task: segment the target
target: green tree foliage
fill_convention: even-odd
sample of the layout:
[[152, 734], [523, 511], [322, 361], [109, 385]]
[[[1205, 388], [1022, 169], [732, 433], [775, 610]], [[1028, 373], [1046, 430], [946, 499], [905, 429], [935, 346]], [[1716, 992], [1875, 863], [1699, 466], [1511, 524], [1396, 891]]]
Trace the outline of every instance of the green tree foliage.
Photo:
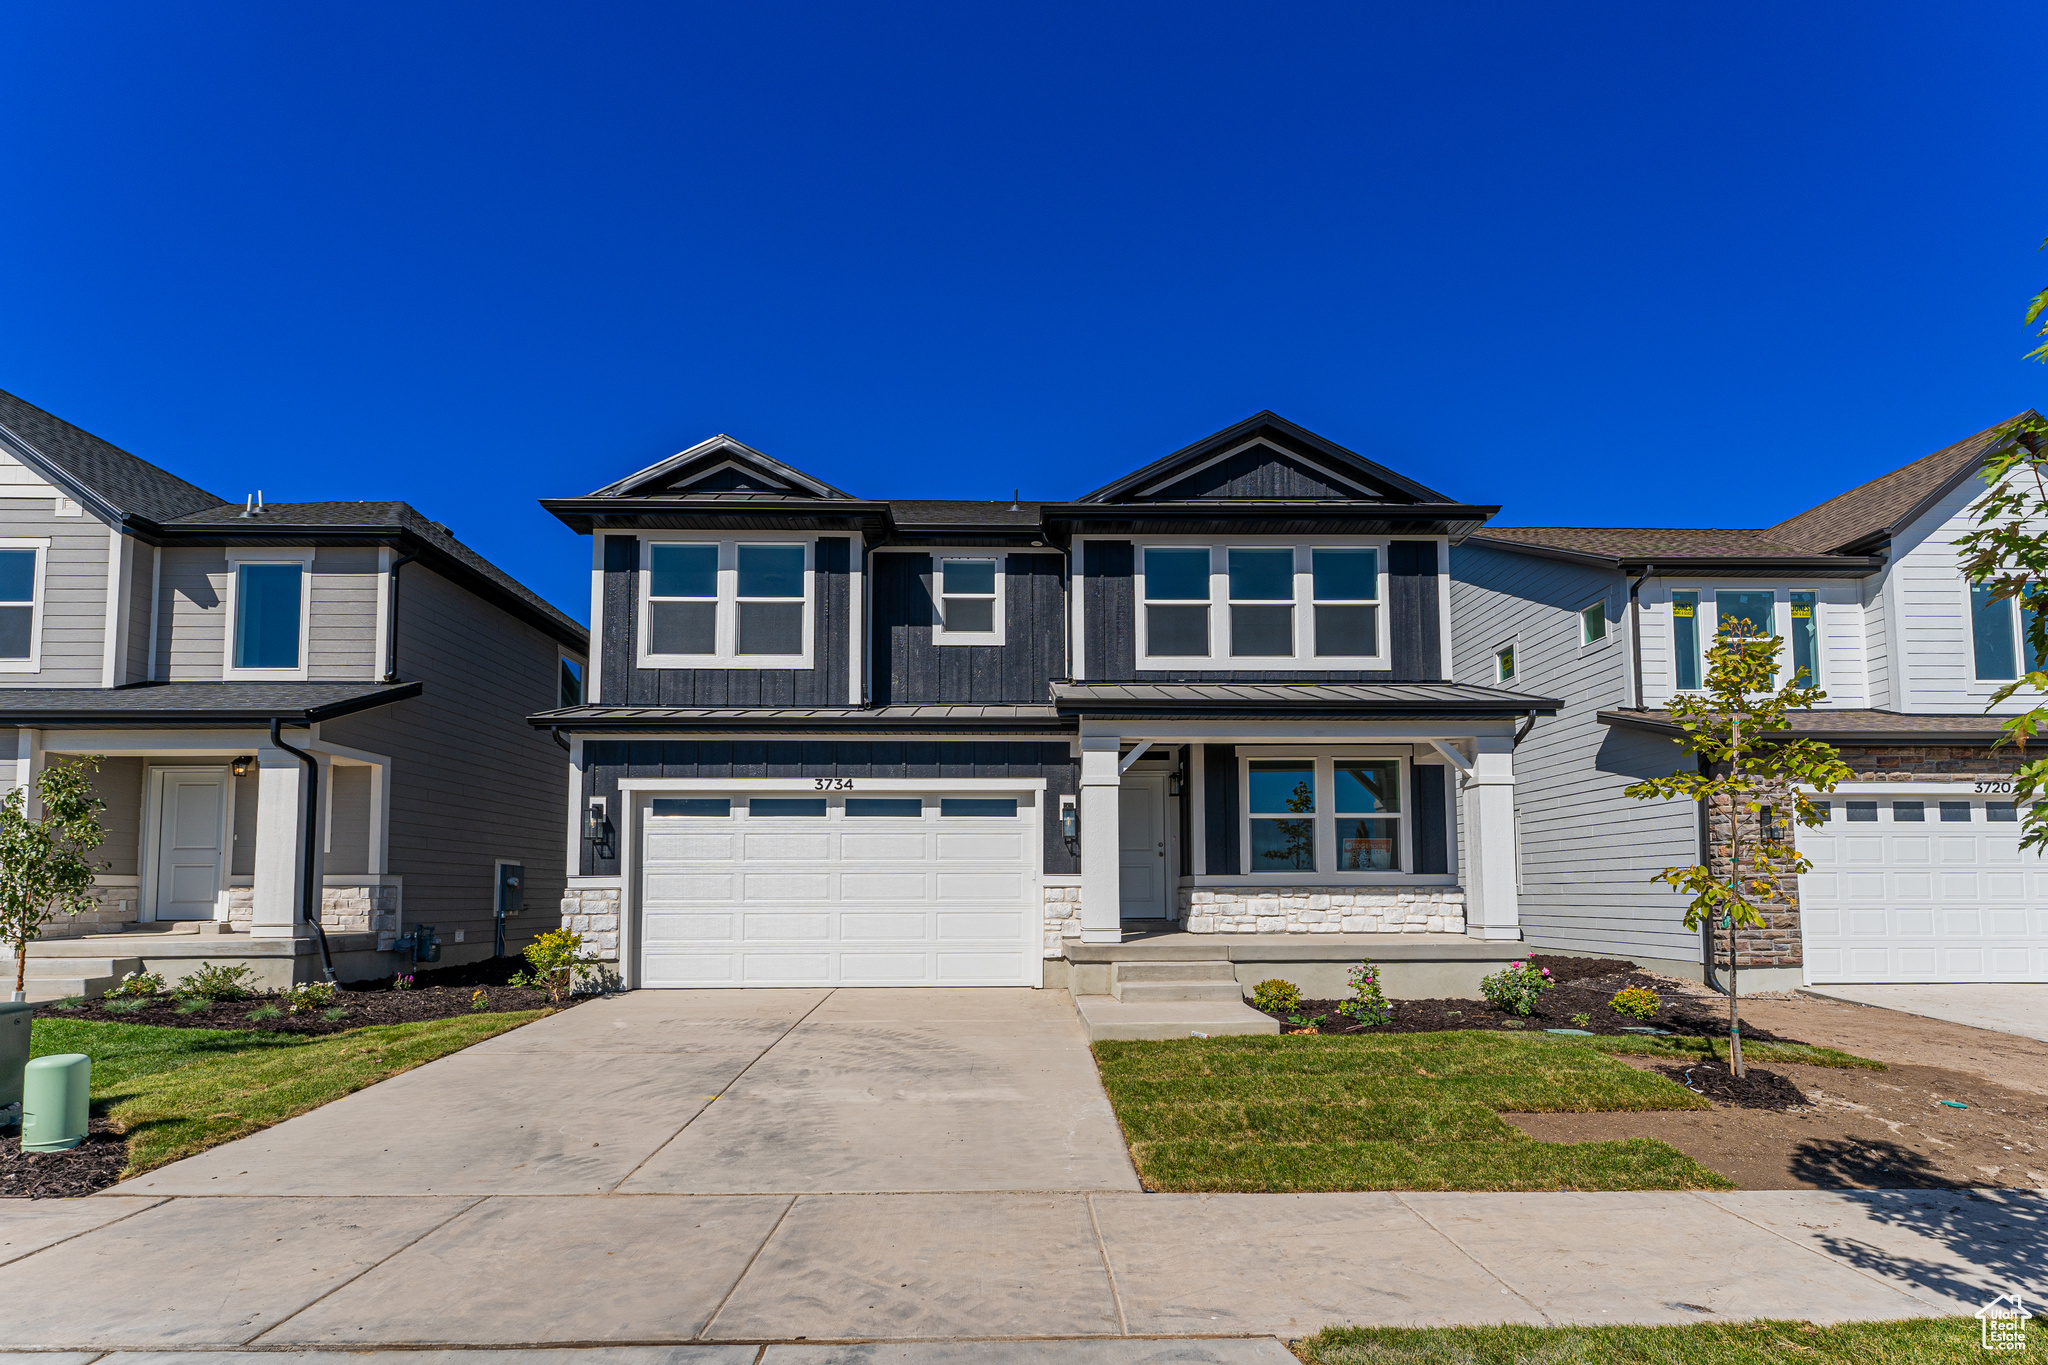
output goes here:
[[98, 818], [105, 805], [94, 791], [90, 774], [98, 768], [98, 756], [87, 756], [45, 768], [34, 784], [44, 811], [38, 819], [28, 816], [25, 789], [17, 788], [0, 801], [0, 937], [13, 947], [16, 961], [15, 994], [24, 992], [27, 948], [58, 911], [74, 915], [96, 907], [91, 891], [99, 867], [88, 856], [105, 838]]
[[[1831, 746], [1813, 739], [1787, 737], [1789, 710], [1810, 708], [1827, 694], [1793, 680], [1775, 687], [1781, 641], [1743, 621], [1725, 623], [1708, 652], [1705, 689], [1676, 695], [1666, 707], [1685, 733], [1675, 742], [1694, 759], [1694, 768], [1630, 785], [1625, 794], [1639, 800], [1687, 799], [1727, 810], [1727, 828], [1711, 837], [1709, 863], [1668, 868], [1655, 878], [1690, 896], [1684, 922], [1690, 930], [1707, 923], [1728, 931], [1730, 1070], [1742, 1075], [1735, 935], [1741, 927], [1762, 927], [1766, 910], [1787, 900], [1782, 879], [1808, 870], [1810, 863], [1792, 846], [1790, 822], [1814, 828], [1823, 821], [1807, 792], [1826, 792], [1853, 775]], [[1755, 837], [1746, 836], [1744, 814], [1757, 817]]]

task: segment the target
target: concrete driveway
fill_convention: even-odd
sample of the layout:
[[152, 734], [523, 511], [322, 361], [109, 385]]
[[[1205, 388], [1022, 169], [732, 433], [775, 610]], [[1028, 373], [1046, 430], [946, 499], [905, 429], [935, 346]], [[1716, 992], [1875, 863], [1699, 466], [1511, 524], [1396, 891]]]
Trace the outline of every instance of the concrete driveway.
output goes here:
[[1874, 1006], [1983, 1029], [2048, 1041], [2048, 983], [1830, 985], [1807, 988], [1807, 995]]
[[579, 1006], [414, 1070], [274, 1128], [151, 1172], [114, 1190], [127, 1195], [420, 1195], [726, 1194], [1136, 1190], [1138, 1183], [1071, 1002], [1063, 991], [977, 990], [642, 991]]

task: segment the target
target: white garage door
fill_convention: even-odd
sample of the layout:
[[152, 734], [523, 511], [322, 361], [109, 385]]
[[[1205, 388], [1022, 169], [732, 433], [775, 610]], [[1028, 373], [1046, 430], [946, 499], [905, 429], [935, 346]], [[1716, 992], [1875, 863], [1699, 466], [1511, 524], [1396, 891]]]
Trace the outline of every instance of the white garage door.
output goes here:
[[823, 794], [702, 790], [641, 797], [640, 984], [651, 987], [1036, 985], [1041, 975], [1037, 792], [860, 792]]
[[2019, 828], [2013, 803], [1993, 797], [1940, 794], [1837, 796], [1828, 801], [1829, 823], [1798, 832], [1798, 845], [1814, 866], [1799, 882], [1807, 978], [1810, 983], [1894, 982], [2048, 981], [2048, 859], [2019, 849]]

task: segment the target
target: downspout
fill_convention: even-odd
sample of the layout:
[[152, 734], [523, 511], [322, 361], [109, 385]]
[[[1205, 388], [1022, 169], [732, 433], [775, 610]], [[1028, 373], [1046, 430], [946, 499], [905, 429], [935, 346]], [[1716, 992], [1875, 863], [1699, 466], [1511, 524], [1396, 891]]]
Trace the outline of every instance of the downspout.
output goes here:
[[1537, 712], [1533, 709], [1528, 712], [1524, 721], [1518, 728], [1513, 738], [1511, 749], [1516, 749], [1532, 730], [1537, 718]]
[[[1718, 980], [1714, 960], [1715, 948], [1713, 919], [1709, 916], [1702, 919], [1701, 929], [1703, 980], [1709, 988], [1723, 995], [1729, 994], [1727, 988]], [[1698, 854], [1702, 866], [1711, 866], [1711, 838], [1707, 801], [1703, 799], [1697, 802], [1698, 817], [1697, 822]], [[1703, 776], [1709, 771], [1707, 761], [1702, 756], [1698, 761]]]
[[1655, 572], [1655, 565], [1646, 565], [1631, 585], [1628, 596], [1633, 670], [1632, 674], [1634, 709], [1640, 711], [1644, 709], [1643, 668], [1640, 635], [1640, 610], [1638, 595], [1646, 579]]
[[420, 557], [420, 552], [416, 551], [393, 560], [388, 569], [388, 597], [386, 653], [386, 667], [382, 681], [387, 684], [399, 681], [397, 668], [398, 613], [400, 584], [399, 569]]
[[320, 778], [318, 761], [310, 754], [287, 743], [281, 736], [279, 719], [273, 718], [270, 723], [270, 740], [272, 745], [297, 757], [305, 767], [306, 780], [305, 815], [306, 845], [303, 858], [302, 893], [308, 922], [313, 929], [320, 948], [325, 979], [332, 984], [336, 980], [328, 942], [320, 916], [320, 889], [317, 878], [318, 862], [313, 844], [318, 835], [318, 801]]
[[569, 740], [563, 737], [560, 726], [551, 726], [548, 731], [552, 739], [567, 753], [573, 754], [574, 750]]

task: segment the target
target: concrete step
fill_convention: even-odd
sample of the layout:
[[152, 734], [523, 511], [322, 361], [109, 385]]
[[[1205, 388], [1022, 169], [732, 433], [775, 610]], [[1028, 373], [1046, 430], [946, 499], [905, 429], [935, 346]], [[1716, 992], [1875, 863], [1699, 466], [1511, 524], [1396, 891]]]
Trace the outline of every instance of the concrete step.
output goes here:
[[1125, 982], [1140, 982], [1235, 981], [1235, 968], [1230, 961], [1219, 959], [1212, 961], [1121, 961], [1114, 963], [1112, 969], [1117, 980]]
[[1090, 1041], [1183, 1039], [1196, 1035], [1214, 1037], [1230, 1035], [1279, 1034], [1279, 1025], [1275, 1020], [1240, 1003], [1200, 1001], [1129, 1002], [1102, 995], [1072, 996]]
[[1226, 981], [1163, 981], [1113, 982], [1111, 995], [1124, 1002], [1215, 1001], [1243, 1002], [1243, 992], [1239, 983], [1233, 979]]
[[43, 1003], [75, 997], [98, 998], [119, 982], [119, 976], [101, 976], [87, 977], [50, 977], [30, 976], [25, 979], [24, 984], [27, 1001], [31, 1003]]
[[44, 957], [30, 956], [26, 963], [26, 974], [29, 980], [44, 978], [72, 978], [110, 976], [116, 979], [129, 972], [141, 970], [141, 959], [130, 957]]

